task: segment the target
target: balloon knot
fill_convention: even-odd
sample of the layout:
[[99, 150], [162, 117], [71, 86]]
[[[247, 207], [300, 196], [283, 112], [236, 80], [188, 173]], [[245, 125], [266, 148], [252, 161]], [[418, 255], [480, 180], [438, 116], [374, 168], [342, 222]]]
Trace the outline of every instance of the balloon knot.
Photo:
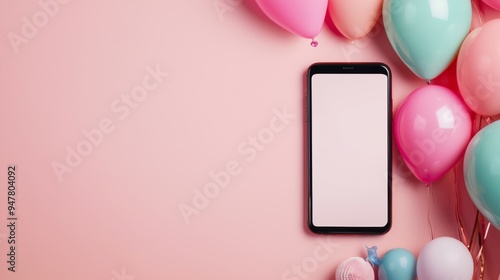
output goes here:
[[313, 38], [310, 44], [311, 44], [312, 47], [317, 47], [318, 46], [318, 42]]

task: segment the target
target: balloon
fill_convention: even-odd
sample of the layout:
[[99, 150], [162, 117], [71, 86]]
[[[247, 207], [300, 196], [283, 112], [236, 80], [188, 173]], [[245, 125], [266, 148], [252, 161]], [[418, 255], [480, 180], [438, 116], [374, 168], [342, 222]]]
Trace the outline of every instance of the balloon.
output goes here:
[[457, 64], [455, 59], [448, 67], [447, 69], [434, 79], [432, 80], [432, 84], [436, 85], [440, 85], [445, 87], [451, 90], [456, 93], [459, 93], [459, 91], [457, 79], [457, 74], [456, 76], [457, 70], [456, 66]]
[[500, 121], [495, 121], [485, 127], [477, 133], [468, 145], [464, 159], [464, 177], [469, 195], [476, 206], [484, 216], [489, 221], [498, 229], [500, 229]]
[[381, 16], [383, 0], [359, 0], [355, 1], [349, 0], [329, 0], [329, 4], [328, 8], [330, 16], [335, 25], [344, 36], [350, 39], [357, 39], [363, 37], [369, 33], [375, 25], [380, 17]]
[[444, 87], [435, 85], [427, 85], [412, 92], [403, 102], [397, 112], [395, 117], [394, 130], [396, 143], [401, 155], [408, 167], [419, 180], [425, 183], [433, 182], [440, 178], [454, 166], [462, 155], [470, 139], [472, 126], [470, 115], [466, 107], [456, 94]]
[[487, 22], [470, 33], [465, 40], [460, 50], [457, 63], [457, 78], [460, 91], [467, 105], [475, 112], [481, 115], [490, 116], [500, 114], [500, 54], [498, 46], [500, 45], [500, 19], [495, 19]]
[[500, 10], [500, 0], [482, 0], [483, 2], [487, 4], [493, 8], [498, 9], [496, 10]]
[[450, 237], [439, 237], [427, 243], [421, 251], [417, 261], [417, 276], [419, 280], [433, 280], [442, 279], [465, 280], [471, 280], [473, 275], [473, 259], [466, 246], [459, 241]]
[[469, 31], [472, 17], [472, 12], [470, 0], [450, 0], [428, 1], [404, 0], [385, 0], [383, 8], [383, 20], [387, 35], [393, 48], [406, 65], [418, 76], [423, 79], [430, 80], [436, 77], [447, 68], [457, 55], [461, 44]]
[[405, 249], [400, 248], [396, 248], [389, 251], [384, 255], [381, 262], [379, 266], [378, 275], [379, 280], [414, 280], [416, 277], [416, 259], [414, 255], [409, 251]]
[[291, 32], [306, 38], [314, 38], [319, 34], [324, 22], [327, 10], [328, 0], [256, 0], [257, 4], [268, 17], [283, 28]]
[[336, 272], [336, 280], [350, 280], [354, 279], [367, 280], [374, 280], [375, 276], [374, 271], [370, 264], [365, 260], [359, 257], [352, 257], [345, 260], [337, 267]]

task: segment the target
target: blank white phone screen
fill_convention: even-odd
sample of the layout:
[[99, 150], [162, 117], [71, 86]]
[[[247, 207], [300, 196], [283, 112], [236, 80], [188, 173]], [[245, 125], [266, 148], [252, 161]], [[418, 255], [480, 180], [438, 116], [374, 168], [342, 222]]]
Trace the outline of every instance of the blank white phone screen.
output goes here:
[[311, 121], [312, 207], [312, 222], [315, 227], [384, 227], [388, 222], [388, 171], [388, 76], [381, 74], [359, 74], [345, 73], [329, 74], [313, 74], [311, 82]]

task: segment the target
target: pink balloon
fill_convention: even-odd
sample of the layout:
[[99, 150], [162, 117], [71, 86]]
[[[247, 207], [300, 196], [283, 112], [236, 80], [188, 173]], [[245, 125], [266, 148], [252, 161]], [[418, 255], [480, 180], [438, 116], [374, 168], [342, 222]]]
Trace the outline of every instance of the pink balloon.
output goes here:
[[483, 2], [487, 4], [493, 8], [498, 9], [496, 10], [500, 10], [500, 0], [482, 0]]
[[329, 13], [335, 25], [344, 36], [350, 39], [357, 39], [365, 36], [370, 32], [377, 22], [381, 15], [382, 11], [383, 0], [329, 0]]
[[265, 14], [278, 25], [291, 32], [306, 38], [315, 38], [319, 33], [323, 25], [326, 15], [328, 0], [255, 0]]
[[460, 91], [467, 105], [475, 112], [481, 115], [487, 116], [491, 116], [500, 114], [500, 38], [500, 19], [495, 19], [485, 23], [471, 32], [464, 41], [459, 52], [457, 63], [457, 78]]
[[456, 94], [447, 88], [435, 85], [427, 85], [412, 92], [402, 103], [395, 117], [394, 130], [396, 143], [402, 157], [413, 174], [421, 181], [425, 183], [430, 183], [439, 179], [455, 165], [463, 154], [469, 142], [471, 135], [471, 117], [466, 107]]

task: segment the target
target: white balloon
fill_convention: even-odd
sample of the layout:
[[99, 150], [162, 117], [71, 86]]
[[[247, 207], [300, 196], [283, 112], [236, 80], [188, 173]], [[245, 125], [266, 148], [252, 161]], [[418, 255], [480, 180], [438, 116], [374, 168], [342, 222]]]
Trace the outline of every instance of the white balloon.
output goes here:
[[474, 268], [472, 256], [465, 245], [456, 239], [449, 237], [439, 237], [426, 244], [420, 253], [417, 262], [417, 278], [420, 280], [471, 280], [473, 275], [473, 268]]

